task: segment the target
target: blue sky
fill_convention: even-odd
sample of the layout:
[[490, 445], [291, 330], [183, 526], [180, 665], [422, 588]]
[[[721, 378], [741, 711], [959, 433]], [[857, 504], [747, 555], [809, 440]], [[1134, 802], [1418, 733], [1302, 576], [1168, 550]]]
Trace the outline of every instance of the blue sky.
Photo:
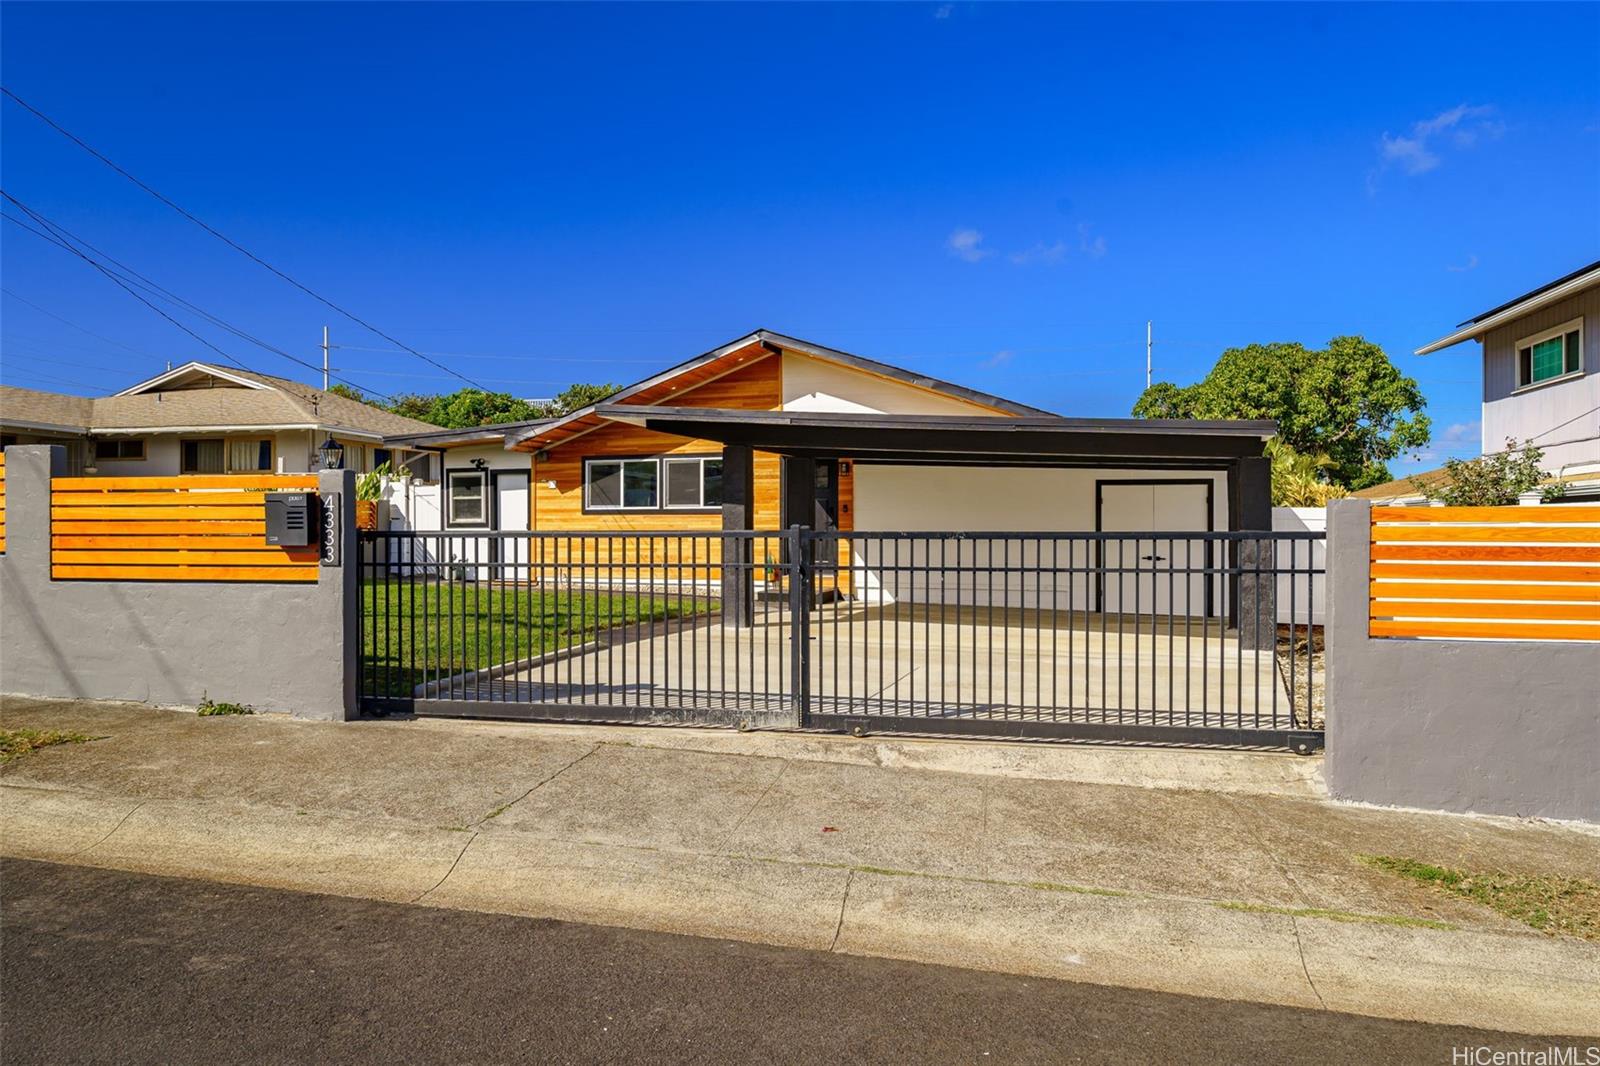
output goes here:
[[[1418, 461], [1476, 451], [1479, 374], [1475, 346], [1420, 359], [1408, 353], [1468, 316], [1600, 256], [1600, 5], [1023, 6], [947, 3], [845, 6], [97, 5], [6, 3], [0, 13], [5, 85], [149, 183], [258, 254], [390, 333], [489, 387], [542, 397], [575, 380], [629, 381], [762, 325], [1073, 415], [1125, 415], [1143, 386], [1144, 321], [1155, 320], [1157, 377], [1190, 383], [1229, 345], [1363, 333], [1423, 383], [1441, 445]], [[191, 302], [308, 361], [331, 324], [341, 373], [376, 392], [449, 390], [460, 383], [349, 323], [229, 250], [6, 101], [0, 114], [0, 180], [11, 195]], [[88, 394], [120, 387], [180, 360], [216, 357], [76, 259], [7, 223], [0, 235], [0, 378], [10, 384]], [[310, 378], [282, 358], [194, 322], [216, 344], [260, 370]]]

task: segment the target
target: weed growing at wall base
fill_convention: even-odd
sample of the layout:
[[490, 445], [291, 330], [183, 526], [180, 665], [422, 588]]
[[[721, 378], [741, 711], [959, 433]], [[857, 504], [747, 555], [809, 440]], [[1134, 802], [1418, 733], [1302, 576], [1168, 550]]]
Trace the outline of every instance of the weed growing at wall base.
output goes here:
[[243, 715], [250, 715], [254, 713], [253, 708], [247, 705], [229, 702], [216, 702], [205, 696], [196, 709], [198, 716]]

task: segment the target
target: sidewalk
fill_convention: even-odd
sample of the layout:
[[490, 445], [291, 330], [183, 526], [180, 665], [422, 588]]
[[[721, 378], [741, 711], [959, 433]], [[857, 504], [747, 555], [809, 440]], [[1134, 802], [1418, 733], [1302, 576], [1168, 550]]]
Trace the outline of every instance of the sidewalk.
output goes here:
[[1355, 808], [1321, 800], [1316, 760], [1274, 755], [916, 741], [685, 730], [396, 720], [332, 725], [268, 716], [208, 719], [138, 706], [3, 699], [0, 725], [81, 730], [107, 739], [44, 749], [0, 770], [0, 849], [8, 855], [432, 905], [661, 930], [1218, 997], [1543, 1034], [1600, 1035], [1600, 944], [1542, 935], [1478, 905], [1446, 898], [1358, 862], [1358, 854], [1389, 854], [1451, 866], [1592, 877], [1600, 866], [1600, 836], [1555, 824]]

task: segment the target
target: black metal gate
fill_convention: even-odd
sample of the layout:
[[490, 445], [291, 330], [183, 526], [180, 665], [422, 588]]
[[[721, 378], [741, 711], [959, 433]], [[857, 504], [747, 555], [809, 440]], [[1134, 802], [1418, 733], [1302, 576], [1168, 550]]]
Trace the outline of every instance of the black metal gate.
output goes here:
[[450, 715], [1279, 747], [1310, 751], [1322, 746], [1321, 533], [821, 533], [797, 527], [784, 532], [362, 533], [360, 693], [364, 709]]

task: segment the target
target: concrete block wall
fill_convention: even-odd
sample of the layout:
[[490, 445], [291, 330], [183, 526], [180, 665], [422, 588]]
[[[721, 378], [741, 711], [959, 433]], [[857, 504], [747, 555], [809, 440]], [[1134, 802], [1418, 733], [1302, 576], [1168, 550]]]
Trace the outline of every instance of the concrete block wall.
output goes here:
[[1593, 643], [1369, 638], [1370, 504], [1362, 500], [1341, 500], [1329, 505], [1328, 541], [1330, 602], [1326, 633], [1328, 709], [1326, 779], [1335, 798], [1442, 810], [1600, 821], [1600, 647]]
[[358, 714], [355, 689], [357, 585], [353, 472], [335, 471], [320, 473], [319, 491], [342, 493], [342, 566], [320, 568], [318, 582], [300, 584], [138, 581], [53, 581], [50, 576], [50, 478], [66, 474], [66, 454], [60, 446], [14, 446], [7, 449], [7, 551], [0, 555], [0, 692], [25, 695], [128, 700], [191, 707], [206, 697], [309, 718], [344, 720]]

